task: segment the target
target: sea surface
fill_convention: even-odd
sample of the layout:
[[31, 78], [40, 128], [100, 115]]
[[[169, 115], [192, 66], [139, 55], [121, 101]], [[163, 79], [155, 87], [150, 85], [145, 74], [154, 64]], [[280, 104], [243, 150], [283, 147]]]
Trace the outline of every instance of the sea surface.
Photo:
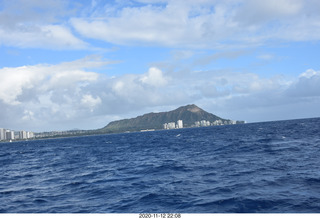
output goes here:
[[177, 213], [306, 213], [320, 213], [320, 118], [208, 127], [93, 136], [18, 142], [0, 143], [0, 213], [144, 213], [148, 212]]

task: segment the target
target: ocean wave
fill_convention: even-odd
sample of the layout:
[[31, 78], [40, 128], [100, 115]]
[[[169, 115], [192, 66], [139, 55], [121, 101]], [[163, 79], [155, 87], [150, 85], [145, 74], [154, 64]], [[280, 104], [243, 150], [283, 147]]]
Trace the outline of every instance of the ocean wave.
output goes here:
[[150, 133], [132, 133], [34, 141], [5, 143], [1, 144], [0, 159], [0, 192], [0, 213], [130, 213], [153, 212], [218, 213], [280, 213], [320, 213], [320, 174], [318, 170], [320, 163], [320, 140], [318, 136], [320, 119], [297, 120], [247, 124], [239, 126], [225, 126], [164, 131], [157, 131]]

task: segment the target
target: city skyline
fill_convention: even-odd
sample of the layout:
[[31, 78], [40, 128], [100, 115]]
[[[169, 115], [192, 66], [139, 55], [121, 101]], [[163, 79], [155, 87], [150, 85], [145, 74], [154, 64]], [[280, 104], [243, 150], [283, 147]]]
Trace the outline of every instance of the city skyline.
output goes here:
[[213, 0], [154, 0], [124, 0], [104, 1], [100, 0], [70, 1], [55, 0], [41, 1], [16, 1], [0, 1], [0, 126], [16, 130], [31, 130], [35, 132], [80, 129], [95, 129], [103, 127], [112, 121], [133, 117], [150, 112], [168, 111], [182, 105], [194, 103], [207, 111], [224, 118], [254, 122], [320, 117], [318, 110], [320, 106], [320, 64], [318, 60], [320, 53], [320, 2], [315, 0], [272, 0], [268, 1], [240, 0], [217, 1]]
[[17, 131], [4, 128], [0, 128], [0, 141], [4, 141], [19, 140], [33, 139], [35, 136], [33, 132], [29, 131]]

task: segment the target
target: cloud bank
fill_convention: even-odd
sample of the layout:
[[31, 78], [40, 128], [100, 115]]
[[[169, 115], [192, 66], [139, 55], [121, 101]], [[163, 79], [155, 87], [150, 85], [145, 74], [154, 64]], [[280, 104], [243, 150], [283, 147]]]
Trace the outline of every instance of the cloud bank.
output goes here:
[[[35, 124], [32, 128], [36, 131], [41, 131], [43, 126], [53, 129], [65, 129], [67, 124], [73, 124], [80, 128], [97, 128], [102, 127], [112, 120], [121, 118], [130, 115], [135, 116], [139, 113], [146, 113], [146, 109], [157, 111], [161, 105], [167, 111], [180, 104], [195, 103], [203, 106], [208, 110], [222, 116], [227, 110], [229, 115], [239, 116], [245, 114], [253, 120], [258, 119], [258, 114], [252, 111], [262, 108], [283, 107], [283, 110], [288, 110], [293, 104], [302, 103], [307, 105], [320, 100], [320, 71], [309, 69], [293, 80], [289, 80], [279, 76], [267, 78], [263, 78], [256, 74], [252, 73], [212, 71], [193, 71], [185, 72], [183, 77], [173, 74], [168, 70], [151, 67], [145, 73], [137, 74], [129, 74], [111, 77], [89, 70], [110, 64], [110, 61], [104, 61], [96, 57], [87, 57], [80, 60], [52, 65], [47, 64], [0, 69], [0, 77], [4, 79], [0, 81], [0, 104], [2, 109], [6, 109], [0, 115], [2, 124], [8, 126], [14, 122], [16, 126], [25, 127]], [[260, 117], [273, 119], [270, 115], [264, 114]]]
[[217, 1], [181, 1], [151, 1], [142, 1], [149, 4], [137, 7], [133, 6], [124, 7], [119, 9], [117, 6], [106, 6], [105, 10], [98, 10], [89, 17], [75, 17], [70, 19], [70, 23], [77, 32], [88, 38], [97, 39], [117, 44], [140, 44], [159, 45], [173, 47], [208, 48], [244, 47], [261, 45], [269, 41], [276, 40], [297, 41], [316, 40], [320, 40], [320, 27], [319, 16], [320, 2], [313, 0], [306, 1], [300, 0], [279, 0], [261, 1], [249, 0], [245, 1], [239, 0]]
[[267, 1], [241, 0], [214, 1], [210, 0], [192, 0], [184, 1], [180, 0], [154, 1], [126, 1], [125, 5], [121, 0], [110, 3], [103, 1], [92, 1], [91, 7], [84, 3], [67, 2], [60, 0], [41, 1], [37, 0], [29, 1], [17, 0], [13, 1], [5, 1], [0, 12], [0, 44], [25, 48], [76, 49], [86, 49], [92, 46], [89, 40], [100, 40], [110, 43], [121, 45], [155, 45], [176, 48], [212, 48], [216, 49], [254, 47], [276, 40], [291, 41], [320, 40], [320, 3], [316, 0], [271, 0]]

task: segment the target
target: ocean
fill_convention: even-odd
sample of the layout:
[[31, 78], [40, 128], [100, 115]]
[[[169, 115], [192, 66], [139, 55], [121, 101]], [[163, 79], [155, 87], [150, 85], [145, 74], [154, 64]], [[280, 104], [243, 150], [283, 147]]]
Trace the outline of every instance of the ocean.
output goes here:
[[320, 118], [306, 119], [197, 128], [192, 128], [146, 132], [103, 135], [4, 143], [0, 143], [0, 213], [145, 213], [150, 212], [173, 213], [320, 213]]

